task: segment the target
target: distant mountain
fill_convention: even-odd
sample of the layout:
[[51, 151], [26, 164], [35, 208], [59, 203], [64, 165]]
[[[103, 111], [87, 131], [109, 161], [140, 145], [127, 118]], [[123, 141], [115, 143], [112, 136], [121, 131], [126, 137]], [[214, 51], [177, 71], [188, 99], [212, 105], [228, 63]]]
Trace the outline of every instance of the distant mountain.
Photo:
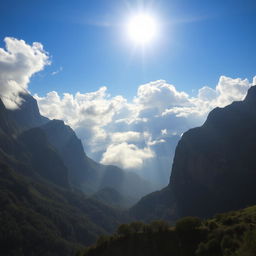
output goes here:
[[134, 203], [140, 198], [144, 195], [147, 194], [152, 191], [152, 187], [149, 182], [145, 180], [135, 173], [131, 171], [124, 171], [121, 169], [115, 166], [109, 165], [100, 165], [101, 173], [100, 178], [99, 189], [105, 188], [108, 187], [113, 188], [119, 192], [121, 194], [126, 197], [132, 198], [134, 199]]
[[119, 193], [119, 192], [112, 188], [107, 187], [100, 190], [90, 197], [105, 204], [111, 206], [115, 208], [127, 208], [134, 204], [134, 203], [136, 200], [134, 198], [126, 197]]
[[80, 139], [78, 139], [74, 131], [62, 121], [58, 120], [52, 120], [39, 127], [45, 132], [49, 141], [52, 145], [57, 150], [68, 170], [69, 181], [72, 187], [83, 190], [87, 194], [92, 194], [107, 187], [115, 190], [126, 197], [134, 198], [134, 202], [144, 195], [152, 191], [152, 189], [149, 183], [136, 174], [131, 172], [126, 172], [116, 166], [106, 165], [102, 165], [87, 157], [85, 153]]
[[224, 108], [215, 108], [209, 115], [206, 121], [202, 127], [192, 129], [184, 133], [177, 146], [169, 185], [164, 189], [144, 197], [131, 209], [131, 213], [139, 219], [148, 220], [162, 218], [170, 220], [174, 220], [179, 217], [191, 215], [194, 216], [206, 217], [211, 216], [217, 213], [242, 208], [256, 203], [256, 160], [255, 156], [256, 148], [256, 86], [250, 88], [244, 101], [238, 102], [234, 102], [230, 105]]

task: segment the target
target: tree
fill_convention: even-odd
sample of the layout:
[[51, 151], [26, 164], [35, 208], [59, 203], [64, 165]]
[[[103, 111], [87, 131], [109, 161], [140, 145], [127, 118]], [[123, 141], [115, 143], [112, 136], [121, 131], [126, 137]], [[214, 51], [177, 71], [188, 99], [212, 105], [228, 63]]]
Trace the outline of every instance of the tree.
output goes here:
[[134, 233], [141, 233], [145, 230], [144, 229], [145, 224], [143, 222], [135, 221], [137, 222], [132, 222], [130, 225], [131, 231]]
[[168, 231], [169, 227], [168, 223], [162, 220], [158, 220], [151, 222], [150, 226], [153, 233], [154, 232], [163, 232]]
[[130, 226], [131, 225], [126, 224], [122, 224], [118, 227], [117, 232], [117, 234], [121, 236], [130, 236], [128, 235], [132, 234], [132, 230]]

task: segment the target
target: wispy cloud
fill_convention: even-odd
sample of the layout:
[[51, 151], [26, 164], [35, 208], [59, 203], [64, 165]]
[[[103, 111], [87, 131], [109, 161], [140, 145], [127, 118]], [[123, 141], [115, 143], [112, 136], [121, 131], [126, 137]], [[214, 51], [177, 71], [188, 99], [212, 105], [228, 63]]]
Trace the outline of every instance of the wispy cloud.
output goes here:
[[63, 67], [61, 66], [60, 68], [55, 71], [52, 72], [51, 75], [56, 75], [63, 71]]

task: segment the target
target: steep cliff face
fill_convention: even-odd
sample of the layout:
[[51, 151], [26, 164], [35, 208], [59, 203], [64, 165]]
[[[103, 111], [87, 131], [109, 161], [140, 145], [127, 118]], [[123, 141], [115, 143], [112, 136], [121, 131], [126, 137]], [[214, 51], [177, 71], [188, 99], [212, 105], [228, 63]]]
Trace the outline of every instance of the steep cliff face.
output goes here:
[[235, 102], [223, 109], [217, 108], [210, 113], [206, 121], [202, 127], [193, 129], [184, 134], [177, 147], [173, 166], [173, 170], [169, 186], [172, 187], [178, 206], [181, 215], [191, 215], [208, 216], [215, 213], [244, 207], [256, 203], [256, 160], [255, 156], [256, 148], [256, 87], [249, 88], [248, 94], [244, 101], [240, 102]]
[[[133, 214], [142, 219], [149, 218], [147, 211], [141, 211], [145, 202], [151, 206], [154, 218], [159, 217], [157, 209], [161, 206], [163, 210], [161, 216], [171, 219], [188, 215], [196, 215], [202, 217], [210, 216], [216, 213], [241, 208], [256, 203], [256, 159], [255, 155], [256, 149], [256, 87], [251, 87], [245, 100], [240, 102], [235, 102], [224, 108], [215, 108], [209, 115], [203, 126], [189, 130], [181, 138], [176, 149], [170, 181], [168, 188], [162, 191], [144, 198], [131, 210]], [[153, 201], [160, 201], [164, 198], [166, 198], [162, 206], [157, 203], [154, 206]], [[172, 198], [172, 202], [170, 204], [170, 198]]]
[[[70, 182], [74, 187], [81, 188], [82, 184], [87, 181], [90, 177], [92, 178], [94, 174], [96, 175], [97, 170], [88, 163], [88, 159], [84, 151], [81, 141], [77, 137], [75, 133], [69, 126], [65, 125], [63, 121], [57, 120], [53, 120], [40, 127], [43, 130], [51, 144], [56, 148], [62, 158], [64, 163], [68, 169], [68, 174]], [[91, 188], [90, 189], [89, 184], [86, 192], [90, 192]]]

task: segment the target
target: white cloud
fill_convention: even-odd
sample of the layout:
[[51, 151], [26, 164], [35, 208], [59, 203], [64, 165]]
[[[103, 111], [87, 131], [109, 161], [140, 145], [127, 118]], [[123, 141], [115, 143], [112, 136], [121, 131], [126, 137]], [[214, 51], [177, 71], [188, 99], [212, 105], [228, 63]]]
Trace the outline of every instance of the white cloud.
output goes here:
[[133, 131], [129, 131], [127, 132], [119, 132], [113, 133], [111, 136], [110, 134], [111, 138], [111, 139], [113, 143], [132, 142], [136, 142], [140, 141], [141, 137], [141, 133]]
[[223, 107], [235, 101], [243, 100], [246, 94], [248, 89], [252, 86], [248, 79], [239, 79], [241, 78], [233, 79], [225, 76], [221, 76], [218, 83], [214, 89], [210, 88], [211, 87], [206, 86], [198, 90], [198, 96], [193, 98], [193, 97], [189, 98], [191, 105], [189, 106], [182, 106], [170, 108], [166, 109], [162, 114], [163, 115], [174, 114], [178, 117], [188, 117], [190, 116], [195, 117], [204, 116], [208, 114], [213, 108], [218, 107]]
[[217, 99], [217, 104], [222, 107], [227, 105], [234, 101], [243, 100], [248, 90], [252, 84], [246, 79], [243, 80], [239, 78], [235, 79], [229, 78], [230, 77], [221, 76], [218, 85], [216, 86], [216, 90], [219, 95]]
[[6, 45], [6, 49], [0, 48], [0, 94], [2, 99], [4, 103], [7, 108], [15, 109], [20, 105], [22, 100], [19, 96], [19, 93], [25, 92], [27, 88], [29, 82], [32, 75], [37, 72], [42, 70], [46, 65], [50, 64], [49, 60], [48, 55], [44, 50], [42, 44], [35, 42], [31, 45], [26, 44], [25, 41], [9, 37], [5, 37], [4, 41]]
[[167, 135], [168, 133], [167, 129], [162, 129], [161, 132], [162, 135]]
[[59, 73], [63, 71], [63, 67], [61, 66], [60, 68], [55, 71], [54, 71], [50, 74], [53, 75], [53, 76], [58, 74]]
[[[117, 120], [123, 117], [129, 117], [130, 110], [126, 100], [122, 96], [110, 97], [107, 93], [107, 88], [102, 86], [98, 91], [82, 94], [78, 92], [74, 95], [66, 93], [61, 97], [59, 96], [57, 92], [51, 92], [46, 95], [46, 97], [42, 97], [35, 95], [39, 105], [41, 113], [51, 119], [62, 119], [76, 131], [79, 137], [83, 140], [87, 150], [94, 152], [101, 150], [106, 149], [106, 143], [110, 140], [111, 130], [110, 126], [113, 126], [113, 120]], [[121, 136], [125, 136], [125, 134], [118, 134], [114, 135], [116, 139], [121, 138]], [[132, 135], [130, 132], [126, 137]]]
[[[133, 101], [129, 102], [122, 96], [111, 97], [107, 92], [107, 88], [103, 87], [96, 91], [88, 93], [66, 94], [59, 96], [57, 92], [50, 92], [44, 97], [35, 96], [38, 101], [41, 113], [50, 118], [55, 118], [62, 119], [74, 129], [82, 140], [88, 154], [103, 163], [114, 164], [126, 168], [131, 168], [144, 169], [144, 159], [154, 159], [157, 161], [164, 153], [168, 163], [165, 167], [163, 163], [161, 168], [171, 168], [168, 158], [170, 155], [170, 150], [166, 138], [174, 136], [179, 136], [188, 129], [203, 123], [209, 111], [218, 106], [222, 107], [229, 104], [235, 100], [242, 100], [251, 84], [247, 79], [234, 79], [223, 76], [221, 76], [218, 83], [215, 88], [205, 86], [198, 90], [198, 96], [192, 97], [183, 92], [179, 92], [175, 87], [161, 80], [139, 86], [137, 94]], [[167, 152], [162, 152], [165, 147]], [[175, 142], [171, 147], [175, 147]]]
[[147, 144], [147, 145], [152, 146], [162, 143], [163, 143], [167, 142], [163, 139], [158, 139], [160, 140], [149, 141]]
[[147, 109], [151, 109], [154, 108], [158, 110], [158, 112], [161, 112], [167, 108], [173, 107], [176, 106], [181, 106], [188, 105], [190, 104], [189, 100], [189, 96], [186, 93], [182, 92], [178, 92], [174, 86], [170, 84], [166, 83], [166, 81], [162, 80], [157, 80], [159, 81], [152, 82], [139, 86], [136, 97], [135, 96], [134, 102], [139, 105], [140, 105], [143, 110]]
[[105, 164], [109, 164], [116, 165], [122, 168], [127, 169], [138, 168], [142, 166], [144, 160], [154, 157], [154, 153], [153, 152], [150, 148], [146, 148], [140, 149], [135, 145], [124, 142], [124, 143], [119, 144], [115, 145], [113, 144], [108, 147], [102, 158], [101, 163]]
[[206, 101], [210, 101], [215, 100], [218, 96], [218, 94], [216, 90], [211, 88], [207, 86], [205, 86], [200, 89], [199, 88], [198, 94], [198, 98], [201, 100]]
[[[117, 165], [126, 169], [137, 169], [143, 171], [148, 170], [150, 166], [156, 170], [164, 169], [167, 176], [162, 179], [167, 181], [171, 166], [170, 159], [170, 151], [174, 152], [174, 148], [180, 135], [190, 128], [201, 125], [209, 112], [216, 107], [223, 107], [235, 100], [243, 100], [249, 87], [256, 83], [256, 76], [251, 84], [248, 79], [232, 78], [221, 76], [215, 88], [205, 86], [198, 90], [197, 96], [193, 97], [184, 92], [180, 91], [173, 85], [161, 80], [139, 86], [136, 94], [130, 103], [122, 96], [112, 96], [107, 93], [107, 88], [103, 87], [93, 92], [71, 94], [67, 93], [60, 95], [55, 90], [42, 97], [35, 94], [41, 113], [51, 119], [62, 119], [75, 130], [77, 134], [82, 140], [86, 152], [95, 159], [104, 163]], [[18, 93], [27, 91], [29, 82], [32, 75], [42, 70], [46, 65], [50, 64], [48, 54], [44, 50], [42, 44], [36, 43], [29, 45], [22, 40], [9, 37], [5, 38], [6, 49], [0, 48], [0, 94], [7, 108], [16, 108], [22, 103]], [[161, 166], [157, 163], [161, 162]]]

